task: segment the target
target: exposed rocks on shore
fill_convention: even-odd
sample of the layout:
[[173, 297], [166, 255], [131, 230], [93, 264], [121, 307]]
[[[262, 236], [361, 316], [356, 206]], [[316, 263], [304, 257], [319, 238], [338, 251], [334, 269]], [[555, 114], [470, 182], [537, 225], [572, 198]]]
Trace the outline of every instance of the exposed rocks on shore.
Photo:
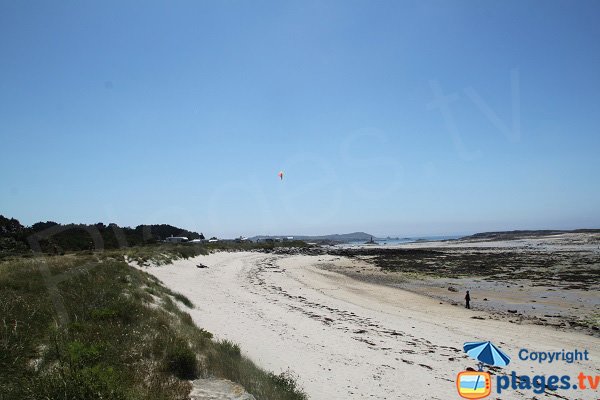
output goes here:
[[231, 381], [224, 379], [208, 378], [206, 379], [199, 379], [192, 382], [193, 388], [189, 398], [192, 400], [256, 400], [254, 396], [246, 392], [244, 388], [240, 385]]

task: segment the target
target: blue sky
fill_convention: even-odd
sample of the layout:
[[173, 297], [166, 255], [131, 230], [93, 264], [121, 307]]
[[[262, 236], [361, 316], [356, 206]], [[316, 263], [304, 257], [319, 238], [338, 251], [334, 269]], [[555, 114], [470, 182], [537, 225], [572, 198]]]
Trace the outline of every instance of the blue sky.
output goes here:
[[[144, 223], [168, 223], [220, 236], [260, 234], [321, 234], [362, 230], [379, 235], [412, 235], [464, 233], [499, 229], [600, 227], [600, 130], [600, 2], [594, 1], [389, 1], [264, 1], [84, 2], [0, 1], [0, 212], [29, 224], [41, 220], [94, 223], [101, 221], [133, 226]], [[281, 169], [286, 175], [282, 182], [276, 175]]]

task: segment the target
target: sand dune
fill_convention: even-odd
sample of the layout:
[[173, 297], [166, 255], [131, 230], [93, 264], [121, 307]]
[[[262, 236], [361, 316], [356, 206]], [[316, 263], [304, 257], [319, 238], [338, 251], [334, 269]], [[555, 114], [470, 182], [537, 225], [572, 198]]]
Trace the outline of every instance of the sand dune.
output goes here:
[[[545, 326], [523, 325], [488, 319], [472, 319], [486, 314], [446, 304], [424, 296], [394, 288], [358, 281], [321, 267], [333, 264], [344, 264], [350, 261], [332, 256], [280, 255], [257, 253], [221, 253], [178, 261], [172, 265], [145, 269], [164, 282], [167, 286], [188, 296], [197, 306], [190, 313], [198, 325], [214, 333], [217, 337], [239, 343], [246, 355], [260, 365], [276, 373], [290, 371], [312, 399], [458, 399], [455, 387], [455, 375], [467, 367], [475, 367], [476, 363], [462, 352], [462, 344], [467, 341], [492, 340], [512, 357], [512, 364], [503, 371], [531, 375], [542, 374], [571, 375], [574, 383], [579, 372], [600, 375], [600, 353], [597, 338], [575, 332], [562, 332]], [[517, 353], [523, 348], [537, 351], [590, 350], [591, 362], [541, 364], [518, 360]], [[489, 398], [516, 399], [531, 399], [535, 394], [531, 391], [510, 390]], [[556, 393], [565, 398], [598, 399], [597, 391], [560, 391]], [[536, 397], [560, 398], [549, 392]], [[207, 269], [195, 268], [198, 262], [208, 265]]]

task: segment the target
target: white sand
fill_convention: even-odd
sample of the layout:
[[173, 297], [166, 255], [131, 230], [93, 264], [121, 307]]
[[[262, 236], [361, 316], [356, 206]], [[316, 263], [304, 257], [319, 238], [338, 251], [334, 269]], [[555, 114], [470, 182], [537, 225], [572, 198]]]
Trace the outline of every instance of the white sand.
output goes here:
[[[562, 332], [543, 326], [513, 324], [505, 321], [471, 319], [483, 313], [445, 304], [423, 296], [393, 288], [360, 282], [333, 272], [324, 271], [319, 265], [349, 262], [332, 256], [287, 256], [256, 253], [227, 253], [223, 252], [176, 262], [172, 265], [144, 269], [160, 278], [168, 287], [189, 297], [197, 307], [189, 312], [197, 324], [222, 339], [228, 339], [239, 344], [245, 354], [262, 367], [277, 373], [291, 371], [312, 399], [457, 399], [455, 379], [457, 373], [477, 364], [462, 352], [462, 344], [468, 341], [491, 340], [512, 357], [512, 363], [502, 371], [533, 375], [540, 374], [571, 375], [574, 384], [579, 371], [592, 375], [600, 375], [599, 339], [573, 332]], [[590, 350], [591, 362], [541, 364], [518, 360], [517, 353], [522, 348], [538, 351]], [[498, 397], [494, 390], [489, 398], [530, 399], [534, 397], [533, 391], [506, 390]], [[560, 391], [556, 393], [568, 399], [599, 399], [597, 391]], [[208, 265], [208, 269], [195, 268], [198, 262]], [[537, 398], [556, 398], [541, 394]]]

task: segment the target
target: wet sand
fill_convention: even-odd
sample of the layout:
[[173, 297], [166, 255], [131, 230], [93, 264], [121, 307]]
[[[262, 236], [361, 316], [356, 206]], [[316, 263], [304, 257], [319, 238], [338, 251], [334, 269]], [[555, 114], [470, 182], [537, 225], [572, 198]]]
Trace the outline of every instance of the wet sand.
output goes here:
[[468, 240], [414, 243], [395, 246], [376, 247], [372, 246], [342, 247], [331, 252], [350, 257], [354, 263], [338, 266], [332, 264], [325, 268], [365, 281], [396, 287], [429, 296], [454, 305], [462, 305], [466, 290], [470, 290], [473, 309], [489, 311], [487, 318], [502, 319], [515, 323], [547, 325], [564, 330], [576, 330], [600, 337], [600, 234], [562, 234], [544, 237], [524, 238], [513, 240]]

